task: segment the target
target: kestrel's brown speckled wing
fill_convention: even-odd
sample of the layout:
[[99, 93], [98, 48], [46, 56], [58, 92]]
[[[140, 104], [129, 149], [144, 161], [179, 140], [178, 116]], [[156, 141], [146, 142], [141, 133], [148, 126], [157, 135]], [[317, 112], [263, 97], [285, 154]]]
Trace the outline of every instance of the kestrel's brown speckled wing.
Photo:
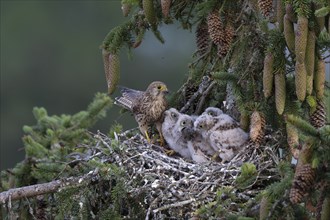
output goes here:
[[124, 87], [120, 87], [121, 89], [122, 96], [120, 97], [116, 97], [115, 100], [115, 104], [116, 104], [122, 107], [131, 111], [133, 111], [134, 108], [136, 104], [141, 98], [145, 93], [145, 92], [128, 88]]

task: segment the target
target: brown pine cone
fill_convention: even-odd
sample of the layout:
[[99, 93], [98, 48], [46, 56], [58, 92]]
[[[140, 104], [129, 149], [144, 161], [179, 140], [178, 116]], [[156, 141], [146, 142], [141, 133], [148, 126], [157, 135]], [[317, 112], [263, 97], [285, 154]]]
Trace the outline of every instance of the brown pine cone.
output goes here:
[[260, 9], [262, 14], [264, 15], [262, 16], [269, 17], [270, 14], [272, 10], [272, 0], [258, 0], [258, 4], [259, 8]]
[[262, 141], [264, 137], [265, 127], [265, 119], [262, 113], [258, 112], [259, 111], [254, 111], [250, 119], [250, 138], [255, 144], [259, 145]]
[[223, 25], [220, 18], [219, 14], [217, 11], [213, 11], [212, 13], [211, 11], [207, 17], [208, 32], [213, 43], [217, 45], [221, 45], [225, 38], [225, 34]]
[[323, 101], [318, 101], [316, 109], [311, 115], [310, 118], [310, 122], [315, 128], [319, 128], [324, 126], [326, 123], [327, 119], [326, 114], [326, 110], [325, 105]]
[[298, 166], [297, 166], [290, 193], [290, 201], [294, 204], [301, 202], [304, 197], [308, 192], [313, 185], [314, 181], [315, 174], [315, 170], [312, 168], [311, 164], [306, 164]]
[[208, 31], [208, 27], [206, 23], [205, 22], [201, 22], [197, 27], [196, 32], [196, 42], [199, 55], [202, 55], [206, 53], [207, 52], [210, 45], [210, 37]]

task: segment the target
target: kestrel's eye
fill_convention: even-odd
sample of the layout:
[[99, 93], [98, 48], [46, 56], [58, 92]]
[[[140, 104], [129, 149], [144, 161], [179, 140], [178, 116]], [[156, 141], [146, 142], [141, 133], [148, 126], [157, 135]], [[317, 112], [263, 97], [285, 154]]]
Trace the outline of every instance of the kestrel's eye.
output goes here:
[[161, 90], [162, 88], [162, 86], [160, 85], [156, 87], [158, 88], [156, 89]]

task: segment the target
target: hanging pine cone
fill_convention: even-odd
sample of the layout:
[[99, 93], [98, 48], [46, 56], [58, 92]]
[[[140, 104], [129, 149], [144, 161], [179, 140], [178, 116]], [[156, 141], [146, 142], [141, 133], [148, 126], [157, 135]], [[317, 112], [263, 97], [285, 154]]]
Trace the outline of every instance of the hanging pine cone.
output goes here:
[[[322, 17], [316, 16], [315, 18], [316, 22], [317, 26], [316, 24], [316, 29], [318, 34], [324, 29], [325, 25], [325, 16], [320, 16]], [[318, 10], [322, 8], [323, 6], [324, 8], [324, 4], [323, 4], [319, 2], [315, 2], [315, 10]]]
[[250, 119], [250, 138], [255, 144], [260, 145], [264, 137], [265, 129], [265, 119], [261, 112], [255, 111], [254, 111]]
[[222, 23], [218, 12], [217, 11], [213, 11], [208, 14], [207, 19], [208, 31], [211, 39], [213, 43], [217, 45], [221, 45], [224, 40], [225, 36], [224, 28]]
[[117, 54], [113, 54], [104, 49], [103, 48], [102, 53], [104, 65], [105, 74], [108, 88], [108, 93], [111, 94], [114, 92], [118, 83], [120, 74], [120, 64], [119, 55]]
[[274, 79], [273, 69], [274, 57], [272, 54], [273, 53], [269, 53], [265, 56], [264, 60], [263, 77], [263, 91], [265, 98], [269, 98], [271, 96], [272, 92], [273, 85]]
[[241, 113], [240, 118], [240, 126], [243, 130], [248, 131], [249, 128], [250, 118], [248, 113], [244, 111], [244, 112]]
[[258, 0], [258, 4], [259, 8], [260, 9], [262, 14], [266, 17], [270, 17], [269, 16], [272, 10], [272, 0]]
[[305, 195], [310, 189], [313, 185], [315, 175], [315, 171], [312, 167], [311, 164], [303, 164], [305, 165], [300, 164], [302, 165], [296, 167], [295, 175], [293, 181], [293, 182], [290, 193], [290, 201], [294, 204], [301, 202]]
[[323, 101], [318, 101], [316, 109], [311, 115], [310, 118], [310, 122], [315, 128], [319, 128], [324, 126], [326, 123], [327, 118], [326, 117], [326, 110], [325, 105]]
[[308, 31], [308, 35], [307, 42], [305, 59], [306, 73], [307, 71], [306, 82], [306, 93], [307, 95], [311, 95], [313, 90], [314, 71], [315, 63], [315, 42], [316, 38], [315, 33], [314, 31]]
[[307, 74], [306, 70], [305, 63], [302, 63], [296, 62], [295, 69], [295, 84], [296, 94], [298, 98], [300, 101], [304, 101], [306, 96], [307, 82]]
[[314, 71], [315, 55], [315, 43], [316, 39], [315, 32], [313, 31], [308, 31], [307, 43], [306, 50], [305, 62], [306, 66], [306, 70], [308, 75], [313, 75]]
[[263, 196], [260, 202], [259, 217], [260, 220], [268, 219], [268, 215], [271, 207], [270, 199], [268, 197], [264, 196]]
[[306, 51], [308, 32], [308, 20], [306, 17], [302, 16], [298, 16], [297, 27], [297, 29], [295, 35], [295, 49], [296, 61], [300, 63], [300, 64], [304, 62], [305, 60]]
[[288, 14], [285, 14], [283, 22], [284, 28], [284, 35], [287, 46], [290, 51], [293, 52], [295, 51], [295, 40], [294, 25], [292, 21], [289, 18]]
[[225, 57], [228, 52], [230, 48], [234, 37], [234, 33], [235, 31], [233, 25], [228, 23], [225, 28], [224, 33], [224, 37], [221, 43], [221, 45], [218, 45], [218, 51], [217, 53], [219, 57]]
[[147, 20], [150, 24], [153, 29], [156, 29], [157, 27], [157, 19], [155, 9], [152, 0], [142, 0], [142, 3], [145, 16]]
[[285, 74], [285, 70], [281, 69], [277, 71], [275, 75], [275, 99], [276, 109], [279, 115], [282, 115], [284, 111], [286, 99], [286, 89]]
[[122, 3], [122, 7], [121, 8], [124, 16], [127, 17], [131, 10], [131, 4], [127, 3]]
[[325, 79], [325, 64], [324, 60], [321, 59], [316, 62], [316, 66], [314, 80], [314, 87], [316, 94], [317, 98], [322, 99], [324, 95]]
[[161, 0], [161, 3], [162, 13], [165, 18], [169, 16], [169, 13], [171, 4], [171, 0]]
[[278, 25], [279, 30], [282, 32], [284, 27], [283, 28], [284, 23], [283, 25], [284, 19], [283, 19], [285, 12], [285, 10], [283, 1], [279, 0], [277, 1], [276, 2], [276, 18]]
[[36, 204], [35, 215], [36, 219], [40, 220], [44, 220], [48, 219], [46, 213], [47, 207], [47, 203], [44, 198], [44, 196], [37, 196], [36, 200]]
[[197, 27], [196, 32], [196, 42], [199, 55], [201, 55], [201, 56], [207, 52], [209, 48], [210, 44], [210, 37], [209, 37], [207, 24], [205, 22], [201, 22]]
[[298, 132], [297, 128], [296, 128], [288, 123], [286, 124], [287, 142], [289, 147], [292, 155], [295, 159], [298, 159], [300, 151], [297, 147], [299, 146], [299, 139]]
[[328, 195], [324, 200], [322, 206], [322, 210], [320, 214], [321, 218], [319, 219], [323, 220], [327, 220], [330, 219], [330, 198]]
[[285, 10], [287, 17], [292, 23], [296, 23], [297, 21], [297, 16], [295, 14], [294, 9], [292, 5], [293, 4], [291, 4], [287, 2], [285, 6]]

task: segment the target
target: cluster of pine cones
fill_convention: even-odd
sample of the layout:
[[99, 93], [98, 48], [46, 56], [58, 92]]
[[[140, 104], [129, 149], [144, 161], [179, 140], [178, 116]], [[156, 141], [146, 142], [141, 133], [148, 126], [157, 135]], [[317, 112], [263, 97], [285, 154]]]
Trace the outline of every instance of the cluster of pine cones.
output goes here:
[[208, 14], [206, 21], [202, 21], [198, 26], [196, 32], [196, 42], [199, 54], [202, 55], [206, 53], [210, 47], [210, 41], [217, 46], [217, 53], [219, 57], [225, 57], [228, 52], [232, 43], [235, 34], [235, 30], [233, 25], [231, 21], [225, 21], [219, 15], [218, 11], [213, 11]]

